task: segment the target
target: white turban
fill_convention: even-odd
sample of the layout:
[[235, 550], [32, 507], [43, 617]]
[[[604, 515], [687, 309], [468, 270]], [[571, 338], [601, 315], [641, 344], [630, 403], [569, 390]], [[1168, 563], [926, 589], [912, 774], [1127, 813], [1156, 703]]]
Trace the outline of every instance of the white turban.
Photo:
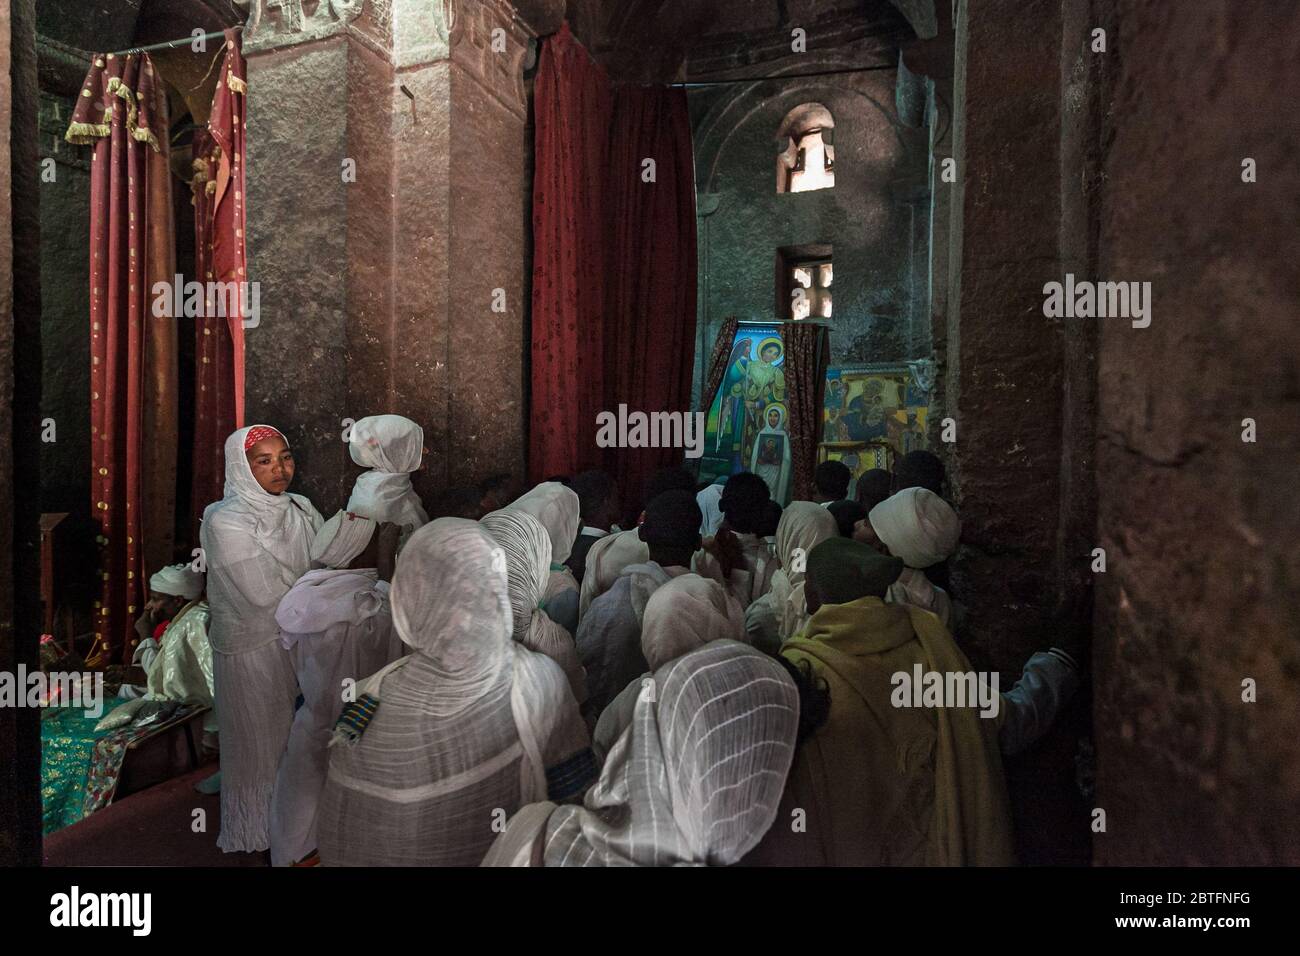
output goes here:
[[322, 526], [313, 539], [310, 552], [312, 561], [329, 568], [345, 569], [368, 545], [378, 524], [372, 519], [346, 511], [340, 510]]
[[876, 534], [894, 556], [901, 558], [907, 567], [923, 569], [947, 559], [956, 549], [961, 531], [960, 521], [951, 507], [941, 497], [925, 488], [913, 487], [901, 491], [876, 505], [869, 513], [869, 520]]
[[166, 566], [151, 576], [149, 583], [150, 591], [186, 599], [192, 601], [201, 595], [204, 589], [205, 575], [195, 571], [186, 563]]
[[744, 613], [736, 599], [719, 582], [688, 572], [674, 578], [656, 589], [645, 605], [641, 638], [642, 650], [651, 672], [715, 640], [730, 639], [747, 643]]

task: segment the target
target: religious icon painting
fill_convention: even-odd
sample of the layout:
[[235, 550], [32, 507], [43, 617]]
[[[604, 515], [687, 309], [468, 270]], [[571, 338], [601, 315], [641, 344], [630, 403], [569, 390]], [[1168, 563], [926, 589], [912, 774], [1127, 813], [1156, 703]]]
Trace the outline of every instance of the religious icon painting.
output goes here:
[[773, 404], [780, 405], [780, 427], [783, 434], [785, 425], [785, 347], [779, 326], [773, 323], [741, 322], [737, 329], [723, 379], [706, 416], [705, 451], [700, 463], [699, 479], [707, 481], [751, 468], [757, 436], [770, 426], [766, 409]]

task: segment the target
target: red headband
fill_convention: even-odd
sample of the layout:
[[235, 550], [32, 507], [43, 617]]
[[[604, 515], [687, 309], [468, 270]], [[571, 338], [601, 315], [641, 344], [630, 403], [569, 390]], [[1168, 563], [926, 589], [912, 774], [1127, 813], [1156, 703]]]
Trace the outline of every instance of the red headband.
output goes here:
[[244, 451], [248, 451], [251, 447], [260, 441], [273, 437], [284, 437], [275, 429], [268, 426], [255, 426], [249, 430], [244, 441]]

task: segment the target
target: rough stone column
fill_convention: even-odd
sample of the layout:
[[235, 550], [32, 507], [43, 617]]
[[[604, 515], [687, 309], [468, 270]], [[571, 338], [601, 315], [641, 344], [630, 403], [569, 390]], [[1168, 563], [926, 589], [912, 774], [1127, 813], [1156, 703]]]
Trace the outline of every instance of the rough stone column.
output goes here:
[[[1080, 567], [1087, 568], [1088, 553], [1079, 551], [1092, 524], [1087, 480], [1091, 462], [1091, 356], [1085, 320], [1054, 321], [1043, 316], [1043, 285], [1088, 264], [1087, 204], [1079, 194], [1083, 160], [1077, 157], [1089, 117], [1068, 113], [1071, 77], [1062, 60], [1080, 48], [1078, 0], [964, 0], [958, 8], [953, 107], [957, 182], [951, 185], [943, 414], [957, 420], [957, 439], [948, 456], [952, 489], [963, 523], [963, 540], [952, 572], [957, 596], [969, 608], [961, 639], [976, 668], [994, 667], [1007, 687], [1016, 679], [1026, 658], [1058, 639], [1052, 621], [1065, 596], [1078, 597]], [[1084, 695], [1034, 750], [1006, 764], [1022, 863], [1083, 863], [1089, 856], [1087, 817], [1075, 780], [1076, 739], [1088, 726]]]
[[[531, 176], [527, 92], [521, 75], [531, 33], [504, 0], [364, 0], [318, 4], [309, 15], [299, 0], [258, 0], [244, 45], [249, 64], [249, 201], [250, 277], [261, 282], [262, 326], [248, 332], [248, 403], [250, 419], [282, 424], [297, 445], [302, 490], [326, 513], [344, 504], [356, 472], [341, 438], [345, 420], [383, 412], [402, 413], [423, 425], [430, 454], [415, 487], [430, 503], [438, 490], [501, 470], [523, 471]], [[495, 289], [504, 290], [505, 312], [492, 311]]]
[[[39, 514], [28, 490], [40, 487], [40, 408], [41, 380], [39, 168], [37, 144], [38, 102], [34, 0], [0, 0], [0, 193], [0, 355], [0, 523], [0, 669], [14, 674], [21, 665], [30, 673], [38, 668], [38, 639], [41, 629], [39, 582]], [[39, 865], [41, 840], [40, 755], [40, 711], [27, 707], [0, 707], [0, 866]]]

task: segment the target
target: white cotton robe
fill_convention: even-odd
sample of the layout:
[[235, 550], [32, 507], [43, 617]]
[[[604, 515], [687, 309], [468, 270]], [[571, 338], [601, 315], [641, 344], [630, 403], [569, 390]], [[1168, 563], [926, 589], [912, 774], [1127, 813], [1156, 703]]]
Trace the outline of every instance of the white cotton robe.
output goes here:
[[730, 865], [745, 857], [774, 823], [795, 749], [799, 711], [798, 690], [782, 666], [754, 648], [723, 639], [675, 660], [655, 672], [653, 690], [637, 696], [631, 724], [614, 746], [596, 784], [588, 791], [581, 807], [542, 803], [523, 808], [510, 822], [486, 856], [484, 866], [629, 866]]
[[412, 535], [396, 571], [390, 595], [394, 628], [411, 653], [371, 679], [360, 691], [379, 698], [373, 718], [355, 743], [329, 747], [329, 771], [317, 816], [321, 863], [328, 866], [409, 865], [477, 865], [500, 828], [501, 814], [552, 794], [567, 799], [591, 778], [589, 739], [562, 671], [554, 662], [514, 641], [506, 572], [497, 544], [478, 522], [443, 517]]
[[795, 501], [783, 511], [776, 533], [776, 553], [781, 567], [773, 572], [769, 590], [754, 601], [746, 610], [746, 630], [755, 645], [768, 653], [777, 654], [781, 644], [803, 629], [808, 619], [804, 590], [805, 578], [804, 567], [808, 554], [818, 544], [839, 534], [834, 517], [822, 507], [811, 502]]
[[226, 478], [224, 498], [206, 508], [199, 535], [207, 566], [207, 593], [211, 616], [209, 637], [213, 653], [214, 686], [221, 747], [221, 826], [217, 845], [226, 852], [266, 850], [269, 846], [269, 812], [276, 771], [290, 733], [298, 687], [288, 653], [280, 643], [275, 613], [281, 599], [309, 567], [309, 547], [322, 518], [306, 497], [286, 492], [273, 496], [258, 485], [245, 456], [243, 441], [252, 426], [234, 432], [225, 442]]
[[644, 612], [651, 595], [675, 577], [688, 573], [688, 569], [680, 566], [664, 568], [652, 560], [626, 568], [610, 590], [594, 600], [580, 623], [576, 639], [578, 657], [586, 671], [588, 699], [584, 704], [585, 712], [598, 716], [622, 689], [649, 669], [641, 647], [641, 631]]
[[721, 584], [710, 579], [682, 571], [656, 588], [644, 603], [639, 631], [638, 656], [645, 666], [641, 673], [632, 675], [618, 694], [600, 714], [593, 736], [593, 750], [598, 760], [602, 762], [631, 721], [637, 697], [653, 673], [668, 663], [714, 641], [727, 640], [747, 642], [743, 612], [735, 600]]
[[335, 724], [343, 708], [345, 687], [353, 692], [348, 697], [355, 700], [355, 687], [402, 655], [402, 645], [393, 632], [387, 582], [379, 581], [375, 570], [321, 570], [308, 571], [281, 601], [276, 615], [303, 699], [293, 721], [287, 747], [278, 770], [271, 810], [270, 848], [272, 866], [290, 865], [317, 849], [316, 810], [328, 771], [328, 744]]
[[766, 540], [756, 534], [736, 533], [744, 557], [745, 567], [733, 569], [730, 578], [724, 577], [722, 566], [713, 555], [703, 550], [696, 552], [693, 561], [693, 571], [724, 584], [742, 607], [747, 608], [770, 590], [772, 578], [780, 566]]
[[600, 539], [594, 543], [588, 552], [585, 572], [580, 592], [579, 621], [585, 615], [595, 599], [610, 589], [625, 569], [631, 565], [649, 561], [649, 547], [640, 540], [638, 528], [633, 528]]

